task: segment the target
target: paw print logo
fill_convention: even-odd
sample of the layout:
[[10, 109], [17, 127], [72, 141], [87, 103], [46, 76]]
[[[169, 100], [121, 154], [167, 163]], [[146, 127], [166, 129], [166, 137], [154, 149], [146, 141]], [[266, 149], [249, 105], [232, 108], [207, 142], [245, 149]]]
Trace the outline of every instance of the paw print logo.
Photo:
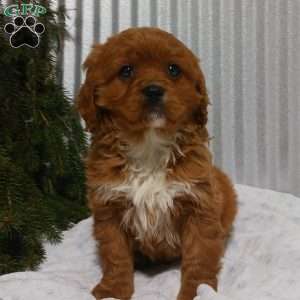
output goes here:
[[4, 28], [5, 32], [11, 35], [10, 38], [10, 43], [13, 48], [18, 48], [24, 45], [32, 48], [36, 48], [39, 44], [40, 40], [40, 36], [45, 30], [45, 26], [41, 23], [37, 23], [35, 18], [33, 16], [29, 16], [24, 19], [22, 16], [17, 16], [13, 21], [13, 23], [7, 23]]

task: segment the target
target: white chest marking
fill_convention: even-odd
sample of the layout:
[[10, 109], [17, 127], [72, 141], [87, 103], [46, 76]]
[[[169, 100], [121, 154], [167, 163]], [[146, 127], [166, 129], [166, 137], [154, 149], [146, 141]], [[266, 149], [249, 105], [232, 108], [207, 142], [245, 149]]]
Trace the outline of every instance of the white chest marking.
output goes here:
[[161, 240], [165, 240], [172, 245], [178, 243], [178, 238], [174, 232], [173, 225], [171, 221], [171, 212], [173, 208], [173, 200], [175, 196], [186, 191], [187, 188], [182, 184], [178, 183], [166, 183], [166, 175], [164, 171], [160, 170], [152, 173], [144, 169], [143, 171], [131, 174], [128, 182], [116, 188], [119, 192], [121, 190], [127, 194], [128, 199], [132, 199], [133, 207], [128, 210], [124, 217], [124, 223], [133, 225], [137, 239], [141, 239], [155, 237]]
[[166, 177], [166, 167], [168, 162], [172, 157], [171, 144], [161, 140], [154, 132], [150, 132], [143, 143], [131, 149], [129, 153], [130, 162], [129, 169], [129, 175], [126, 181], [118, 185], [111, 188], [111, 192], [124, 194], [132, 203], [133, 205], [126, 213], [123, 220], [124, 224], [128, 226], [133, 226], [137, 239], [144, 240], [142, 239], [154, 237], [160, 240], [165, 240], [171, 245], [179, 244], [179, 238], [175, 232], [171, 220], [171, 213], [173, 206], [173, 200], [176, 195], [184, 193], [191, 193], [191, 188], [189, 184], [178, 182], [167, 182]]

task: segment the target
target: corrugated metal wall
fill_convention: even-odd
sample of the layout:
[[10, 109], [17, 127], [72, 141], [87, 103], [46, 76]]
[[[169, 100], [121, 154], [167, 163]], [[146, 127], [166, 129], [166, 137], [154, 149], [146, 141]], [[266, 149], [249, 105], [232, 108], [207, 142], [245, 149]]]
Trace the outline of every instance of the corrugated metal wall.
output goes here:
[[80, 68], [82, 62], [87, 55], [92, 43], [105, 41], [111, 34], [132, 26], [157, 26], [173, 33], [190, 47], [201, 58], [208, 85], [210, 97], [213, 104], [211, 107], [209, 129], [214, 138], [212, 146], [216, 163], [230, 173], [236, 182], [290, 192], [300, 196], [300, 20], [300, 0], [57, 0], [57, 4], [65, 4], [69, 14], [68, 28], [74, 40], [65, 41], [64, 54], [60, 61], [63, 65], [63, 83], [71, 94], [75, 94], [82, 80], [83, 75]]
[[60, 3], [65, 3], [69, 12], [68, 26], [75, 40], [65, 42], [64, 69], [64, 84], [72, 94], [76, 92], [83, 76], [80, 71], [80, 65], [87, 54], [92, 43], [105, 41], [111, 34], [132, 26], [157, 26], [173, 33], [200, 56], [207, 80], [211, 100], [213, 104], [211, 107], [209, 129], [214, 138], [212, 146], [216, 163], [230, 173], [236, 182], [285, 191], [300, 195], [300, 19], [300, 0], [93, 0], [61, 0]]

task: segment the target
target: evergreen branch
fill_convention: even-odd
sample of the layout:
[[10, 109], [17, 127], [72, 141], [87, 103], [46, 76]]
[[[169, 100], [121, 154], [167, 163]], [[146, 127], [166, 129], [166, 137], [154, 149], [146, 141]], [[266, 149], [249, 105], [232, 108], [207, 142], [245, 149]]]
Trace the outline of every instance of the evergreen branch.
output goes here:
[[[61, 238], [61, 232], [88, 215], [85, 198], [85, 183], [84, 170], [81, 157], [86, 150], [86, 136], [82, 129], [78, 115], [73, 111], [67, 94], [61, 86], [57, 84], [56, 75], [55, 55], [59, 49], [59, 39], [62, 35], [67, 36], [64, 21], [57, 23], [56, 17], [59, 13], [61, 21], [65, 18], [63, 9], [57, 12], [53, 11], [51, 7], [52, 1], [35, 1], [47, 8], [47, 15], [39, 18], [47, 29], [38, 48], [33, 49], [25, 47], [15, 49], [11, 48], [5, 34], [0, 29], [0, 102], [0, 208], [0, 274], [28, 269], [34, 269], [45, 258], [44, 241], [59, 242]], [[0, 15], [0, 28], [10, 21], [7, 17]]]
[[42, 118], [46, 124], [48, 127], [49, 125], [49, 123], [47, 119], [41, 110], [39, 110], [39, 112]]

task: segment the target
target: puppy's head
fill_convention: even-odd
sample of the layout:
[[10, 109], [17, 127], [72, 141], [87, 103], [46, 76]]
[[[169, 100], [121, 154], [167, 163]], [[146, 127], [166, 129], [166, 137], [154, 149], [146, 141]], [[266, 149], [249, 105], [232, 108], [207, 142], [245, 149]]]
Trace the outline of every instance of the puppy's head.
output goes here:
[[101, 118], [107, 116], [116, 123], [121, 130], [133, 132], [143, 132], [151, 128], [169, 134], [175, 133], [178, 128], [188, 123], [196, 123], [204, 127], [207, 121], [207, 108], [208, 100], [204, 77], [198, 64], [198, 60], [189, 49], [172, 35], [159, 29], [151, 28], [137, 28], [124, 31], [112, 37], [104, 45], [95, 45], [83, 66], [87, 71], [85, 82], [81, 88], [77, 101], [77, 106], [90, 131], [95, 132], [102, 122]]

